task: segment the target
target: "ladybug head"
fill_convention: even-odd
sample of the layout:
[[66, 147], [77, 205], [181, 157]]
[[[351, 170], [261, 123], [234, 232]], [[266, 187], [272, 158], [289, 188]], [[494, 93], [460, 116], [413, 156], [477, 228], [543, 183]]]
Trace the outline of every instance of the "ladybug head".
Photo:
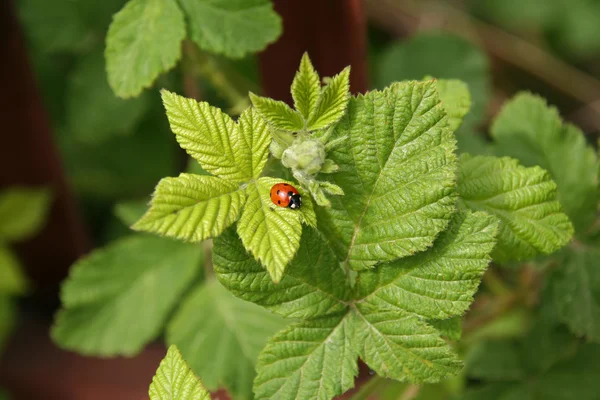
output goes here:
[[292, 209], [298, 209], [301, 207], [302, 203], [301, 195], [299, 194], [294, 194], [290, 196], [290, 199], [288, 207]]

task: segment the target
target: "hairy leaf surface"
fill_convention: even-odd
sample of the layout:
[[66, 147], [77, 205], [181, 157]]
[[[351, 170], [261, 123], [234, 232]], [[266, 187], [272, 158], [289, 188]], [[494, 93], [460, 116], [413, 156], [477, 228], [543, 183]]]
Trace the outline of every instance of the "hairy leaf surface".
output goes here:
[[214, 243], [213, 254], [214, 268], [218, 279], [228, 290], [241, 299], [253, 302], [285, 317], [307, 319], [339, 313], [345, 310], [350, 294], [345, 275], [334, 255], [326, 243], [314, 229], [306, 227], [304, 230], [298, 252], [278, 284], [274, 284], [269, 274], [246, 250], [233, 229], [226, 230]]
[[379, 262], [390, 261], [416, 253], [429, 247], [439, 232], [446, 228], [454, 210], [455, 141], [447, 123], [447, 118], [435, 90], [434, 81], [398, 83], [383, 91], [374, 91], [350, 100], [346, 115], [336, 126], [332, 139], [347, 137], [341, 144], [329, 153], [330, 158], [340, 167], [340, 172], [332, 175], [333, 182], [342, 188], [346, 195], [331, 197], [332, 208], [319, 208], [319, 228], [324, 232], [338, 254], [351, 268], [359, 270], [371, 267]]
[[246, 200], [244, 190], [237, 184], [217, 177], [188, 174], [183, 173], [178, 178], [165, 178], [160, 181], [153, 196], [148, 212], [132, 226], [135, 230], [151, 232], [191, 242], [196, 242], [219, 235], [225, 229], [236, 221]]
[[500, 222], [498, 243], [491, 257], [500, 262], [515, 259], [529, 259], [539, 254], [549, 254], [556, 251], [569, 242], [573, 233], [573, 228], [569, 219], [562, 211], [562, 207], [556, 199], [556, 186], [546, 171], [538, 167], [527, 168], [520, 165], [517, 160], [506, 157], [502, 158], [462, 155], [460, 165], [457, 189], [463, 204], [473, 210], [485, 211], [499, 218]]
[[388, 311], [373, 309], [360, 303], [354, 311], [356, 338], [354, 342], [361, 359], [380, 376], [415, 383], [435, 382], [460, 372], [461, 364], [457, 357], [435, 329], [425, 323], [422, 319], [401, 311]]
[[239, 183], [248, 181], [259, 176], [268, 158], [268, 147], [270, 143], [270, 137], [266, 123], [256, 115], [252, 108], [247, 109], [240, 117], [237, 123], [219, 109], [211, 106], [205, 102], [199, 102], [162, 90], [162, 97], [172, 131], [175, 133], [177, 141], [183, 149], [200, 163], [203, 169], [221, 178]]
[[305, 53], [301, 60], [299, 69], [294, 78], [291, 89], [293, 99], [296, 110], [307, 120], [311, 114], [315, 112], [317, 104], [321, 91], [319, 76], [313, 66], [307, 53]]
[[262, 117], [272, 126], [277, 129], [294, 132], [304, 129], [304, 121], [302, 115], [296, 111], [291, 109], [286, 103], [250, 93], [250, 98], [255, 108]]
[[314, 220], [314, 213], [309, 195], [304, 195], [302, 208], [295, 210], [277, 206], [270, 200], [270, 189], [274, 184], [284, 182], [280, 179], [264, 177], [248, 185], [246, 190], [247, 196], [247, 201], [237, 226], [237, 231], [246, 249], [252, 253], [254, 257], [262, 263], [269, 273], [273, 282], [280, 282], [286, 267], [295, 255], [299, 247], [302, 230], [301, 222]]
[[358, 373], [357, 356], [350, 342], [354, 332], [353, 319], [345, 314], [303, 322], [293, 325], [280, 332], [269, 340], [265, 348], [260, 354], [257, 366], [257, 376], [254, 383], [254, 390], [257, 399], [286, 400], [298, 400], [311, 399], [328, 400], [346, 391], [354, 385], [354, 378]]
[[598, 161], [594, 149], [586, 143], [586, 139], [580, 129], [570, 124], [563, 124], [556, 108], [549, 106], [544, 99], [529, 93], [520, 93], [504, 106], [492, 125], [491, 133], [496, 142], [499, 153], [517, 158], [526, 166], [540, 166], [548, 171], [558, 186], [558, 199], [578, 232], [584, 232], [595, 220], [598, 189], [598, 179], [595, 171], [598, 167]]
[[313, 110], [308, 118], [307, 124], [308, 130], [316, 130], [325, 128], [335, 123], [340, 120], [346, 110], [348, 102], [350, 98], [349, 87], [349, 82], [350, 68], [346, 67], [343, 71], [331, 78], [328, 84], [322, 89], [321, 94], [316, 103]]
[[363, 303], [374, 309], [382, 310], [387, 309], [403, 311], [416, 314], [426, 318], [443, 319], [462, 315], [469, 307], [477, 290], [480, 280], [490, 260], [489, 255], [495, 244], [495, 236], [498, 224], [495, 217], [482, 213], [459, 212], [455, 216], [448, 230], [444, 231], [435, 242], [433, 247], [425, 252], [381, 266], [372, 271], [363, 271], [359, 273], [357, 292], [362, 299], [359, 303]]

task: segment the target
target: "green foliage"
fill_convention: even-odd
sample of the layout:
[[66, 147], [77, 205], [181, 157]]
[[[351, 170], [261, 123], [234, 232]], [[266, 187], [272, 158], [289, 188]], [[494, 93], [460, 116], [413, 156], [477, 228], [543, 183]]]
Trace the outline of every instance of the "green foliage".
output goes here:
[[250, 93], [250, 98], [255, 108], [263, 118], [265, 118], [273, 128], [291, 132], [303, 130], [305, 126], [305, 122], [302, 115], [298, 112], [290, 108], [286, 103], [255, 95], [254, 93]]
[[186, 363], [176, 346], [170, 346], [164, 359], [162, 360], [149, 388], [150, 400], [210, 400], [210, 395], [203, 386], [201, 381], [197, 378]]
[[452, 131], [456, 131], [460, 126], [471, 107], [471, 95], [467, 84], [462, 81], [454, 79], [442, 79], [437, 81], [437, 90], [442, 104], [447, 114], [449, 127]]
[[600, 248], [575, 248], [566, 249], [560, 259], [560, 267], [555, 270], [551, 276], [549, 284], [551, 288], [553, 303], [559, 318], [567, 324], [573, 332], [596, 342], [600, 342], [600, 270], [597, 263], [600, 256]]
[[[254, 302], [288, 318], [303, 318], [303, 322], [290, 326], [271, 339], [259, 358], [255, 392], [258, 398], [329, 398], [342, 393], [352, 385], [358, 355], [373, 369], [383, 376], [410, 382], [426, 382], [437, 381], [458, 372], [461, 364], [437, 331], [421, 317], [444, 319], [461, 315], [470, 303], [495, 242], [496, 223], [494, 217], [479, 213], [457, 213], [448, 231], [443, 233], [430, 250], [418, 256], [401, 259], [397, 265], [385, 264], [372, 271], [358, 273], [357, 288], [351, 290], [335, 255], [318, 233], [309, 228], [302, 236], [300, 250], [279, 284], [275, 285], [251, 256], [246, 252], [231, 228], [215, 241], [214, 252], [215, 271], [220, 281], [237, 297]], [[426, 287], [425, 281], [440, 283]], [[400, 291], [403, 284], [406, 297]]]
[[[113, 135], [124, 135], [133, 133], [148, 109], [148, 98], [142, 97], [137, 99], [123, 100], [115, 97], [106, 79], [103, 57], [101, 51], [94, 51], [80, 60], [69, 78], [69, 85], [67, 91], [68, 98], [66, 108], [67, 127], [79, 141], [86, 143], [98, 143], [106, 140]], [[110, 118], [105, 117], [110, 114]]]
[[496, 216], [501, 221], [497, 245], [492, 256], [497, 261], [519, 260], [532, 258], [539, 254], [549, 254], [558, 250], [569, 242], [573, 233], [573, 228], [568, 218], [562, 211], [561, 205], [556, 199], [556, 185], [550, 178], [547, 172], [539, 167], [524, 168], [516, 160], [508, 158], [473, 157], [464, 154], [461, 158], [457, 189], [463, 206], [475, 210], [484, 211]]
[[183, 12], [179, 9], [176, 1], [168, 0], [130, 0], [122, 10], [115, 15], [106, 39], [106, 69], [110, 86], [116, 95], [125, 98], [138, 96], [144, 88], [150, 87], [159, 75], [173, 68], [181, 56], [181, 42], [185, 38], [186, 30]]
[[0, 192], [0, 242], [15, 241], [26, 240], [39, 231], [43, 226], [50, 204], [52, 197], [49, 189], [43, 189], [19, 187], [14, 187]]
[[337, 263], [335, 256], [315, 229], [305, 228], [300, 247], [296, 256], [278, 284], [274, 284], [265, 269], [246, 253], [243, 245], [233, 229], [230, 229], [214, 241], [214, 268], [220, 282], [236, 296], [244, 300], [253, 302], [287, 318], [309, 319], [330, 316], [344, 311], [350, 298], [350, 288], [342, 283], [346, 278], [344, 273]]
[[184, 240], [190, 242], [198, 242], [210, 237], [218, 236], [223, 230], [236, 221], [246, 200], [244, 190], [239, 188], [237, 184], [217, 177], [188, 174], [182, 174], [176, 178], [166, 178], [160, 181], [155, 191], [151, 202], [149, 211], [144, 215], [133, 225], [133, 229], [153, 232], [166, 236]]
[[257, 367], [258, 373], [255, 382], [256, 399], [330, 399], [352, 387], [358, 371], [356, 353], [350, 342], [355, 328], [353, 319], [345, 315], [337, 315], [292, 325], [271, 338], [260, 355]]
[[438, 33], [423, 33], [412, 37], [404, 42], [393, 44], [383, 52], [375, 78], [377, 88], [383, 88], [397, 81], [413, 79], [421, 79], [427, 75], [440, 79], [458, 79], [467, 84], [472, 97], [472, 111], [467, 117], [461, 130], [467, 133], [485, 117], [485, 112], [489, 97], [489, 63], [484, 53], [467, 41], [454, 35]]
[[267, 0], [180, 0], [181, 7], [185, 11], [188, 22], [188, 28], [191, 38], [201, 49], [225, 55], [231, 57], [240, 57], [250, 52], [257, 52], [265, 48], [267, 44], [273, 42], [281, 33], [281, 21], [279, 17], [273, 10], [271, 2]]
[[[307, 129], [312, 130], [322, 129], [332, 125], [342, 117], [345, 111], [350, 97], [349, 90], [349, 82], [350, 68], [346, 67], [343, 71], [331, 78], [323, 89], [319, 97], [311, 114], [309, 114], [307, 122]], [[304, 94], [309, 96], [313, 93], [309, 92]]]
[[379, 267], [372, 271], [364, 271], [358, 274], [357, 292], [360, 299], [359, 304], [372, 309], [389, 309], [416, 314], [424, 318], [439, 319], [443, 320], [458, 315], [462, 315], [468, 308], [478, 287], [480, 279], [490, 260], [489, 255], [496, 243], [495, 238], [498, 223], [493, 216], [480, 213], [457, 213], [448, 229], [440, 234], [432, 248], [424, 252]]
[[266, 164], [268, 156], [269, 136], [266, 123], [251, 108], [242, 113], [237, 123], [219, 109], [174, 94], [163, 90], [163, 99], [171, 127], [180, 145], [201, 164], [202, 168], [216, 176], [207, 176], [183, 174], [178, 178], [164, 178], [157, 187], [149, 211], [134, 225], [134, 229], [146, 231], [194, 242], [217, 236], [239, 218], [238, 232], [245, 246], [268, 270], [274, 282], [279, 282], [284, 270], [298, 249], [302, 229], [301, 222], [316, 225], [315, 215], [310, 198], [305, 196], [301, 210], [278, 207], [271, 202], [269, 193], [272, 186], [283, 180], [269, 177], [259, 177]]
[[137, 221], [146, 213], [147, 209], [147, 201], [143, 200], [130, 200], [128, 201], [123, 201], [115, 205], [113, 211], [115, 215], [124, 225], [129, 226], [133, 225]]
[[144, 235], [135, 235], [120, 240], [103, 249], [95, 252], [76, 263], [61, 290], [62, 309], [58, 313], [52, 332], [53, 339], [62, 347], [89, 355], [107, 356], [136, 354], [150, 341], [156, 338], [181, 295], [198, 274], [202, 251], [196, 246]]
[[0, 352], [2, 351], [8, 337], [12, 331], [15, 323], [16, 317], [15, 307], [14, 306], [13, 301], [10, 297], [0, 293]]
[[176, 345], [186, 357], [193, 371], [197, 373], [210, 390], [216, 390], [221, 386], [225, 386], [235, 399], [252, 399], [252, 384], [255, 374], [255, 366], [259, 352], [264, 347], [268, 337], [284, 326], [280, 318], [257, 306], [234, 297], [214, 280], [197, 286], [186, 298], [167, 327], [167, 342]]
[[594, 149], [588, 145], [581, 131], [571, 124], [563, 124], [556, 109], [548, 106], [545, 100], [529, 93], [520, 93], [503, 107], [493, 124], [491, 131], [498, 153], [518, 158], [526, 166], [539, 166], [547, 170], [557, 184], [558, 198], [574, 225], [577, 232], [582, 233], [594, 222], [598, 192], [598, 179], [596, 173], [598, 162]]
[[314, 68], [307, 53], [305, 53], [301, 60], [299, 69], [294, 79], [291, 87], [291, 91], [294, 101], [295, 108], [302, 116], [306, 121], [316, 110], [317, 104], [319, 100], [321, 92], [321, 86], [319, 76], [317, 72]]
[[25, 293], [28, 288], [28, 283], [23, 273], [19, 262], [15, 254], [7, 247], [0, 245], [0, 297], [7, 295], [21, 295]]
[[353, 269], [359, 270], [372, 267], [377, 263], [411, 255], [430, 246], [439, 232], [446, 228], [454, 209], [453, 185], [456, 164], [454, 153], [455, 141], [447, 123], [447, 118], [435, 90], [434, 82], [412, 82], [393, 84], [382, 92], [374, 91], [350, 100], [347, 113], [337, 126], [331, 138], [348, 138], [330, 153], [330, 157], [345, 173], [332, 175], [332, 181], [343, 189], [345, 196], [332, 198], [332, 207], [317, 209], [321, 229], [327, 236], [339, 257]]

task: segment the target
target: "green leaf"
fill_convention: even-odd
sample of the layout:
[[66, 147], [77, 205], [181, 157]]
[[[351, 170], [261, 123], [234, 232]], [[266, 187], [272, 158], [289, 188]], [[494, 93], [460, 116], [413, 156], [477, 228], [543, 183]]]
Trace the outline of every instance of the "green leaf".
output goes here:
[[53, 340], [64, 348], [86, 355], [111, 356], [120, 355], [131, 356], [141, 351], [144, 345], [158, 336], [166, 319], [183, 292], [198, 273], [201, 259], [201, 247], [152, 236], [134, 235], [115, 242], [104, 249], [97, 250], [75, 264], [68, 278], [62, 286], [61, 297], [63, 308], [58, 314], [52, 332]]
[[326, 235], [339, 257], [353, 269], [365, 269], [383, 261], [389, 261], [414, 254], [429, 247], [439, 232], [446, 228], [454, 210], [455, 141], [447, 123], [447, 118], [436, 93], [434, 82], [407, 82], [395, 84], [382, 92], [374, 91], [350, 100], [346, 116], [337, 124], [331, 139], [348, 138], [327, 154], [345, 173], [333, 174], [331, 180], [343, 189], [345, 196], [331, 196], [332, 208], [318, 208], [319, 227]]
[[600, 249], [594, 248], [566, 249], [559, 267], [550, 276], [549, 285], [551, 289], [553, 303], [559, 319], [566, 323], [572, 331], [578, 335], [586, 336], [589, 340], [600, 341], [600, 270], [597, 263], [600, 258]]
[[313, 111], [309, 116], [307, 122], [307, 128], [310, 130], [316, 130], [325, 128], [339, 121], [345, 113], [349, 100], [351, 96], [349, 90], [350, 86], [349, 81], [350, 71], [350, 67], [346, 67], [343, 71], [333, 77], [323, 89]]
[[411, 36], [407, 41], [394, 43], [385, 50], [381, 56], [378, 70], [375, 71], [375, 81], [377, 88], [383, 88], [395, 82], [405, 80], [419, 80], [428, 75], [440, 79], [459, 79], [467, 84], [472, 97], [472, 108], [470, 113], [466, 116], [461, 129], [468, 132], [477, 124], [485, 119], [487, 106], [490, 93], [490, 79], [489, 62], [484, 52], [470, 42], [458, 36], [445, 33], [423, 33]]
[[600, 344], [587, 343], [582, 345], [575, 357], [556, 366], [538, 379], [538, 398], [546, 400], [569, 400], [573, 399], [582, 400], [596, 400], [600, 391], [600, 382], [597, 380], [600, 375]]
[[257, 52], [264, 49], [268, 44], [275, 41], [281, 33], [281, 19], [273, 10], [271, 2], [266, 0], [180, 0], [180, 3], [186, 14], [191, 38], [199, 45], [201, 49], [235, 58], [241, 57], [248, 53]]
[[537, 399], [526, 384], [522, 383], [493, 383], [467, 390], [461, 398], [461, 400], [535, 400]]
[[150, 400], [210, 400], [210, 395], [203, 386], [201, 381], [194, 375], [180, 353], [176, 346], [170, 346], [164, 359], [162, 360], [149, 388]]
[[7, 241], [19, 241], [27, 239], [38, 233], [45, 223], [50, 206], [52, 197], [50, 191], [46, 189], [36, 189], [21, 187], [13, 187], [0, 192], [0, 240]]
[[437, 382], [459, 372], [462, 364], [436, 330], [417, 317], [401, 311], [389, 311], [368, 307], [363, 304], [358, 304], [354, 313], [356, 322], [355, 330], [356, 334], [354, 342], [361, 359], [380, 376], [413, 383], [426, 383]]
[[548, 171], [558, 186], [558, 199], [575, 226], [577, 232], [583, 233], [595, 220], [596, 212], [596, 200], [598, 192], [598, 179], [595, 171], [599, 166], [593, 147], [588, 145], [582, 132], [576, 127], [570, 124], [563, 125], [556, 108], [548, 106], [545, 100], [530, 93], [522, 92], [506, 104], [492, 125], [491, 133], [497, 144], [497, 150], [501, 154], [517, 158], [526, 166], [538, 165]]
[[310, 399], [329, 400], [354, 386], [354, 378], [358, 374], [357, 356], [350, 343], [354, 332], [353, 319], [343, 314], [304, 322], [293, 325], [280, 332], [270, 339], [259, 357], [257, 368], [257, 376], [254, 383], [254, 390], [257, 399], [284, 400], [297, 400]]
[[467, 84], [462, 81], [454, 79], [441, 79], [437, 81], [437, 89], [442, 105], [447, 112], [449, 126], [452, 131], [456, 131], [462, 123], [463, 119], [468, 113], [471, 107], [471, 95]]
[[315, 112], [321, 92], [321, 87], [319, 77], [310, 60], [308, 53], [305, 52], [301, 60], [299, 69], [294, 78], [291, 88], [292, 96], [294, 100], [294, 104], [297, 111], [307, 120], [311, 114]]
[[138, 96], [144, 88], [150, 87], [155, 80], [160, 74], [173, 68], [181, 56], [181, 43], [186, 34], [184, 17], [175, 0], [130, 0], [114, 17], [107, 34], [106, 41], [106, 67], [110, 86], [119, 97], [125, 98]]
[[132, 134], [138, 126], [149, 108], [149, 99], [145, 97], [127, 100], [120, 99], [115, 96], [107, 81], [104, 58], [102, 52], [94, 51], [79, 60], [67, 83], [66, 117], [67, 127], [73, 134], [76, 139], [84, 143], [100, 143], [114, 136]]
[[526, 168], [519, 165], [518, 161], [507, 157], [500, 158], [479, 156], [475, 158], [465, 154], [461, 156], [457, 189], [463, 204], [473, 210], [487, 212], [499, 218], [500, 225], [497, 245], [492, 255], [493, 259], [500, 262], [532, 258], [539, 254], [549, 254], [555, 252], [569, 242], [573, 233], [573, 228], [568, 218], [562, 211], [562, 207], [556, 199], [556, 185], [550, 178], [547, 172], [538, 167]]
[[146, 200], [130, 200], [117, 203], [113, 209], [114, 214], [122, 223], [128, 227], [132, 225], [137, 221], [146, 213], [148, 206], [147, 207], [148, 201]]
[[181, 173], [178, 178], [165, 178], [160, 181], [153, 196], [148, 212], [132, 226], [134, 230], [150, 232], [191, 242], [196, 242], [217, 236], [225, 229], [236, 221], [245, 203], [245, 194], [238, 184], [217, 177]]
[[489, 341], [478, 343], [469, 350], [466, 360], [465, 372], [469, 377], [477, 379], [497, 381], [518, 381], [525, 377], [525, 372], [521, 363], [519, 352], [515, 344], [509, 341]]
[[431, 248], [425, 252], [381, 266], [371, 271], [361, 271], [358, 276], [357, 293], [360, 298], [359, 303], [364, 303], [375, 309], [381, 310], [385, 309], [398, 310], [416, 314], [425, 318], [444, 319], [462, 315], [470, 306], [483, 274], [490, 260], [489, 254], [495, 246], [495, 236], [498, 224], [496, 218], [483, 213], [469, 213], [457, 212], [447, 231], [442, 232]]
[[253, 302], [287, 318], [309, 319], [339, 313], [345, 310], [350, 296], [350, 289], [346, 283], [346, 277], [334, 255], [327, 245], [313, 228], [305, 228], [297, 255], [292, 261], [281, 281], [277, 284], [273, 283], [267, 271], [247, 253], [233, 229], [229, 229], [214, 241], [213, 256], [214, 268], [218, 279], [228, 290], [241, 299]]
[[258, 112], [273, 128], [293, 132], [304, 129], [304, 121], [302, 116], [298, 112], [291, 109], [286, 103], [268, 98], [255, 95], [251, 91], [249, 95], [253, 105]]
[[[247, 200], [237, 226], [237, 231], [246, 249], [253, 254], [256, 259], [264, 265], [275, 283], [280, 282], [286, 267], [293, 258], [299, 248], [302, 231], [301, 221], [310, 219], [310, 213], [314, 215], [310, 198], [307, 194], [302, 196], [303, 202], [302, 208], [295, 210], [277, 206], [270, 200], [270, 189], [274, 184], [284, 182], [280, 179], [264, 177], [248, 185], [246, 190]], [[308, 218], [303, 216], [308, 214]]]
[[284, 326], [282, 319], [257, 306], [234, 297], [214, 280], [198, 286], [184, 301], [167, 328], [166, 339], [168, 343], [177, 345], [188, 361], [193, 371], [201, 377], [206, 387], [213, 391], [224, 385], [235, 399], [252, 399], [252, 384], [255, 374], [255, 365], [259, 353], [269, 337]]
[[226, 114], [205, 102], [199, 102], [162, 90], [161, 93], [171, 128], [174, 133], [179, 144], [189, 155], [198, 160], [203, 169], [221, 178], [238, 183], [244, 182], [259, 177], [267, 161], [270, 136], [266, 123], [256, 115], [253, 109], [247, 109], [240, 117], [237, 124]]
[[28, 288], [28, 283], [26, 278], [21, 269], [21, 265], [12, 250], [5, 246], [0, 245], [0, 297], [6, 295], [20, 295], [25, 293]]

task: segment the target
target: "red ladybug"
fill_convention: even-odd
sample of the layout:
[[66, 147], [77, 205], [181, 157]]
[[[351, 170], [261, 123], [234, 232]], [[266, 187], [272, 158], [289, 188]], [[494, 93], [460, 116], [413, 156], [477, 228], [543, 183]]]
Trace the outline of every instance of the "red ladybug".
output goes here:
[[270, 197], [273, 203], [279, 206], [284, 207], [288, 207], [292, 209], [300, 209], [302, 202], [301, 196], [295, 187], [286, 183], [279, 183], [274, 185], [271, 189], [270, 193]]

